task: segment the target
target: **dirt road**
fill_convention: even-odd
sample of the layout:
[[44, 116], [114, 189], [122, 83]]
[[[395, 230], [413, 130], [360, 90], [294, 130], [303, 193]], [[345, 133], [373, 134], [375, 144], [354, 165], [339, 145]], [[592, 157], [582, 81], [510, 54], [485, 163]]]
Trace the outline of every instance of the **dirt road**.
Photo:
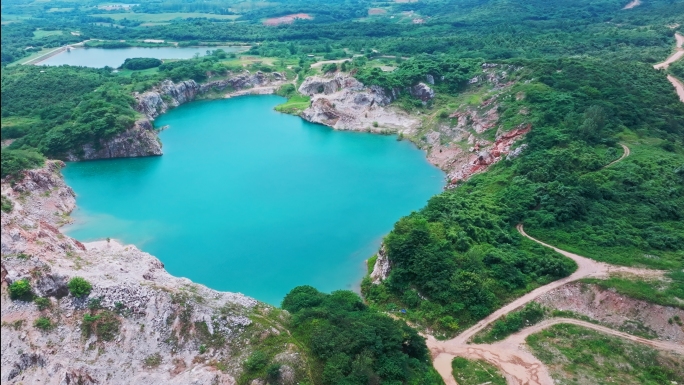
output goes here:
[[563, 318], [554, 318], [546, 320], [522, 330], [510, 336], [496, 345], [505, 345], [511, 347], [516, 347], [524, 344], [527, 337], [540, 331], [557, 324], [571, 324], [580, 326], [635, 342], [647, 345], [657, 349], [672, 351], [684, 355], [684, 346], [678, 343], [672, 342], [654, 340], [650, 340], [629, 334], [614, 330], [604, 326], [598, 325], [588, 322], [575, 319]]
[[605, 166], [602, 168], [607, 168], [621, 161], [625, 158], [630, 155], [630, 149], [625, 145], [620, 143], [620, 147], [621, 145], [623, 149], [623, 154], [621, 157]]
[[675, 52], [664, 61], [664, 62], [654, 65], [654, 69], [668, 69], [669, 65], [678, 60], [684, 56], [684, 36], [678, 33], [675, 33], [676, 45]]
[[667, 78], [673, 85], [675, 88], [680, 99], [680, 101], [684, 102], [684, 83], [678, 79], [673, 76], [669, 75], [668, 74]]
[[[505, 341], [490, 345], [478, 345], [468, 344], [469, 340], [476, 334], [501, 317], [536, 299], [541, 295], [570, 282], [589, 277], [607, 277], [614, 274], [628, 274], [651, 278], [661, 278], [664, 271], [617, 266], [595, 261], [579, 255], [562, 250], [531, 237], [524, 231], [523, 224], [518, 224], [517, 229], [520, 234], [571, 259], [577, 263], [578, 269], [570, 276], [536, 289], [501, 308], [451, 340], [445, 341], [438, 341], [432, 336], [427, 336], [427, 345], [431, 352], [435, 369], [438, 371], [447, 385], [457, 384], [451, 374], [451, 360], [457, 356], [473, 359], [479, 359], [484, 360], [500, 369], [506, 377], [509, 384], [515, 384], [544, 385], [553, 383], [544, 365], [533, 355]], [[630, 153], [627, 149], [621, 160]]]

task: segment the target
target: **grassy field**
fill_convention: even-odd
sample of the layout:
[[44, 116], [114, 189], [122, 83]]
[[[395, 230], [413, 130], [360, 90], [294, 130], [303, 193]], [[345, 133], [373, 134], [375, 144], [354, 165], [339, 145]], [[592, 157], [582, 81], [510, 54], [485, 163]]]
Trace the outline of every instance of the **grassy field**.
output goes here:
[[557, 385], [595, 385], [610, 384], [633, 385], [654, 385], [684, 383], [684, 357], [671, 353], [657, 351], [646, 346], [603, 334], [574, 325], [560, 324], [528, 337], [527, 342], [533, 352], [548, 368]]
[[298, 114], [305, 109], [309, 107], [310, 97], [308, 96], [295, 95], [286, 102], [275, 107], [275, 110], [279, 112], [297, 115]]
[[506, 385], [506, 380], [495, 367], [481, 360], [468, 360], [461, 357], [457, 357], [452, 362], [453, 375], [459, 385], [479, 385], [483, 384], [494, 385]]
[[34, 38], [38, 39], [49, 36], [56, 35], [60, 35], [64, 32], [60, 30], [57, 30], [53, 31], [41, 30], [40, 29], [33, 32]]
[[16, 65], [23, 64], [36, 58], [44, 55], [59, 48], [45, 48], [40, 51], [32, 53], [31, 55], [20, 59], [16, 61], [9, 64], [8, 63], [8, 67]]
[[134, 13], [129, 13], [94, 14], [93, 17], [101, 17], [110, 18], [114, 20], [120, 20], [125, 19], [147, 23], [157, 23], [164, 22], [176, 19], [203, 18], [224, 19], [233, 20], [239, 17], [239, 15], [223, 15], [203, 13], [162, 13], [156, 14]]
[[667, 280], [663, 281], [649, 281], [628, 279], [620, 277], [614, 277], [604, 280], [590, 278], [582, 280], [583, 282], [595, 284], [605, 289], [611, 289], [621, 294], [637, 299], [665, 306], [670, 306], [684, 309], [684, 272], [674, 271], [667, 274]]

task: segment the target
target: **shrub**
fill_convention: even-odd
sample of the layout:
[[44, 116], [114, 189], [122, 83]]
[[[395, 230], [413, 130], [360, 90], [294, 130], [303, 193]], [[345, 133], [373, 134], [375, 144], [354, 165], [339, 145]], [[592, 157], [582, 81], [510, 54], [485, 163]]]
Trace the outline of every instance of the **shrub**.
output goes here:
[[94, 333], [99, 338], [105, 341], [109, 341], [113, 340], [119, 330], [120, 323], [119, 319], [115, 315], [115, 314], [109, 311], [104, 311], [95, 315], [85, 314], [81, 325], [81, 329], [84, 336], [87, 337]]
[[51, 320], [47, 317], [38, 317], [34, 322], [34, 327], [35, 327], [44, 331], [47, 331], [53, 328], [54, 325], [52, 324]]
[[10, 213], [13, 209], [13, 204], [9, 198], [2, 194], [1, 199], [1, 208], [2, 212], [6, 213]]
[[[7, 176], [14, 178], [18, 177], [19, 173], [24, 170], [40, 167], [44, 164], [45, 158], [40, 154], [34, 151], [28, 150], [21, 150], [3, 149], [1, 153], [1, 169], [0, 174], [3, 179]], [[3, 203], [3, 212], [4, 210], [4, 201]]]
[[11, 299], [22, 299], [27, 300], [31, 295], [31, 287], [28, 279], [22, 279], [12, 282], [9, 286], [9, 291]]
[[44, 310], [50, 307], [51, 307], [51, 303], [49, 299], [44, 297], [38, 297], [34, 299], [34, 302], [40, 311]]
[[244, 366], [247, 371], [251, 372], [255, 372], [259, 371], [264, 368], [268, 364], [269, 360], [268, 356], [263, 352], [257, 350], [245, 361]]
[[90, 293], [92, 289], [92, 285], [82, 277], [73, 277], [68, 283], [68, 287], [71, 294], [75, 297], [81, 297], [86, 296]]
[[161, 364], [162, 359], [160, 354], [159, 353], [155, 353], [146, 357], [143, 361], [143, 365], [150, 368], [157, 367]]

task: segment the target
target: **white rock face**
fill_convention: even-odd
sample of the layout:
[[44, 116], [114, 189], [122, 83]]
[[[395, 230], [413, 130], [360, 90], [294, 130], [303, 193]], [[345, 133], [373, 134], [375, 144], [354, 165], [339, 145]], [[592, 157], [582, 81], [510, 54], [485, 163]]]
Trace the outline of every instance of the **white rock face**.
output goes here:
[[[5, 384], [206, 384], [234, 385], [243, 368], [242, 363], [257, 346], [250, 344], [250, 335], [267, 336], [279, 333], [286, 328], [277, 321], [268, 327], [253, 323], [250, 317], [263, 317], [271, 311], [269, 306], [238, 293], [219, 292], [168, 274], [159, 260], [133, 246], [105, 240], [83, 244], [60, 233], [58, 227], [68, 220], [67, 214], [75, 207], [74, 192], [64, 184], [59, 171], [64, 164], [60, 161], [48, 161], [42, 169], [25, 171], [22, 180], [12, 184], [5, 180], [1, 185], [2, 195], [13, 203], [12, 212], [1, 214], [2, 238], [1, 280], [2, 286], [0, 360], [0, 383]], [[35, 294], [49, 298], [50, 307], [41, 311], [33, 302], [9, 298], [8, 284], [20, 279], [28, 279]], [[116, 327], [110, 338], [83, 330], [85, 315], [110, 317]], [[70, 295], [65, 283], [75, 276], [83, 277], [93, 285], [92, 290], [84, 299]], [[288, 378], [301, 382], [302, 361], [289, 362]], [[42, 316], [49, 318], [55, 327], [44, 331], [34, 326], [35, 319]], [[295, 346], [282, 348], [294, 357], [300, 356]], [[92, 301], [99, 302], [98, 309], [88, 308]], [[215, 366], [220, 361], [226, 368], [220, 372]], [[200, 354], [200, 346], [204, 343], [207, 352]], [[216, 338], [225, 342], [211, 345]]]
[[366, 87], [356, 79], [348, 75], [338, 73], [331, 77], [325, 77], [315, 76], [307, 78], [299, 88], [299, 92], [311, 97], [311, 104], [300, 116], [309, 121], [326, 125], [339, 130], [346, 130], [380, 132], [399, 132], [412, 129], [418, 126], [420, 121], [397, 109], [388, 106], [392, 100], [391, 96], [386, 94], [382, 88], [376, 86]]

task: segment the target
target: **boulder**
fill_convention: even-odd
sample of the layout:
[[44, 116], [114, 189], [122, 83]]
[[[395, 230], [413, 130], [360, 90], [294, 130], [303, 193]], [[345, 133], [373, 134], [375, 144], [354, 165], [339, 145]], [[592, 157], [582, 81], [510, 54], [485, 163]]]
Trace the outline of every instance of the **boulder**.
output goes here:
[[414, 86], [410, 88], [410, 94], [414, 97], [419, 99], [424, 102], [426, 102], [434, 98], [435, 95], [434, 90], [424, 83], [421, 82]]
[[58, 274], [46, 274], [36, 281], [34, 288], [36, 294], [43, 297], [52, 297], [61, 298], [67, 296], [69, 292], [67, 285], [66, 277]]

